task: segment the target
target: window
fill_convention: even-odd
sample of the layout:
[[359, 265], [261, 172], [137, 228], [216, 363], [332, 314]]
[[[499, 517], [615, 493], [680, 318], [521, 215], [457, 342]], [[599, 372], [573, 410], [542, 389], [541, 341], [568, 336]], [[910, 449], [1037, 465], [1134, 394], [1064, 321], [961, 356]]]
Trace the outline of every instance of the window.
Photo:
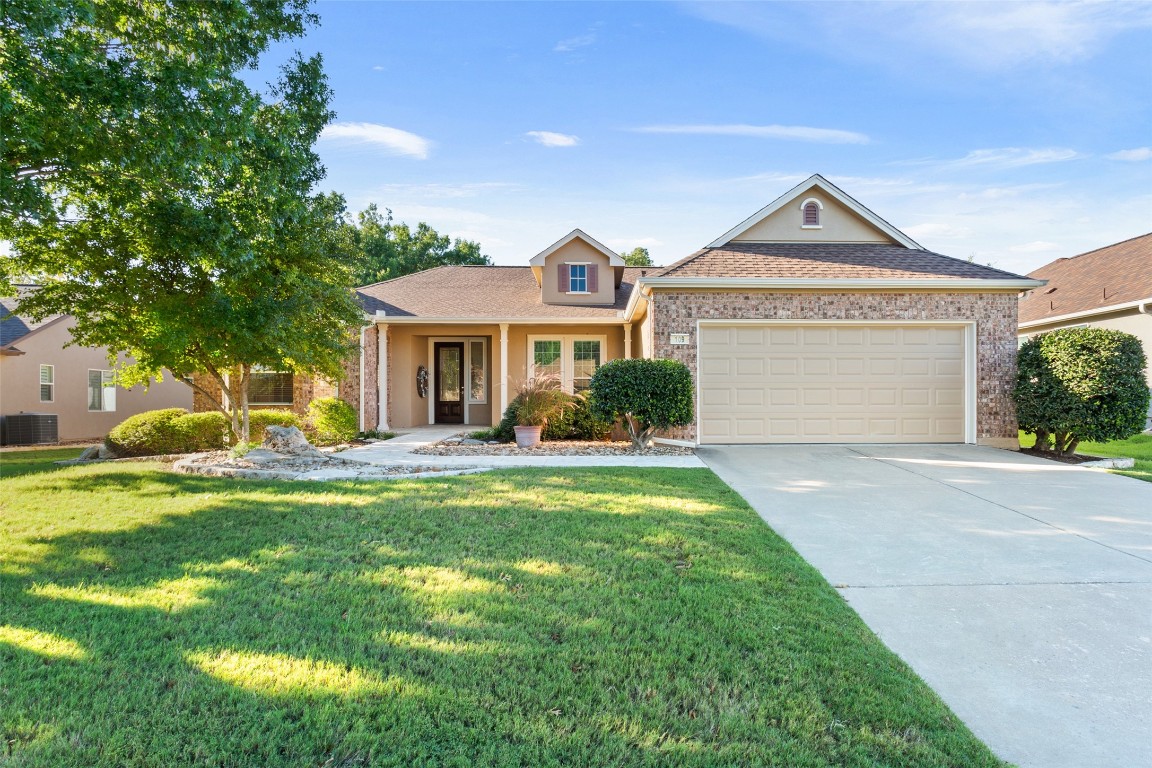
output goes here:
[[113, 378], [113, 372], [109, 370], [90, 370], [88, 372], [88, 411], [93, 412], [114, 412], [116, 408], [115, 399], [116, 391]]
[[817, 200], [813, 198], [809, 198], [801, 204], [802, 216], [802, 228], [821, 228], [821, 218], [822, 204]]
[[291, 405], [293, 401], [293, 374], [290, 372], [252, 371], [249, 386], [249, 405]]
[[569, 264], [569, 293], [588, 293], [588, 265], [584, 264]]
[[470, 375], [470, 396], [469, 401], [475, 403], [483, 403], [487, 401], [486, 362], [486, 346], [483, 340], [475, 339], [468, 342], [469, 347], [468, 356]]
[[563, 388], [570, 392], [581, 392], [589, 389], [591, 377], [604, 361], [604, 351], [606, 347], [606, 337], [563, 336], [559, 337], [529, 337], [531, 366], [529, 373], [530, 377], [554, 375], [560, 379]]
[[49, 403], [54, 402], [54, 365], [41, 364], [39, 368], [40, 396], [40, 402]]

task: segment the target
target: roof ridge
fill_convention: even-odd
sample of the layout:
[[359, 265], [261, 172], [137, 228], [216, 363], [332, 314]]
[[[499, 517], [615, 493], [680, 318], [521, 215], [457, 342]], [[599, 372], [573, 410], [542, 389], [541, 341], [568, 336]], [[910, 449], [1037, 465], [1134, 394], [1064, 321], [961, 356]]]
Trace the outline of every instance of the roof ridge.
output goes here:
[[1049, 264], [1055, 263], [1055, 261], [1067, 261], [1079, 258], [1085, 256], [1089, 256], [1095, 253], [1117, 247], [1133, 241], [1145, 238], [1152, 237], [1152, 232], [1135, 236], [1112, 244], [1096, 248], [1092, 250], [1066, 257], [1062, 257]]

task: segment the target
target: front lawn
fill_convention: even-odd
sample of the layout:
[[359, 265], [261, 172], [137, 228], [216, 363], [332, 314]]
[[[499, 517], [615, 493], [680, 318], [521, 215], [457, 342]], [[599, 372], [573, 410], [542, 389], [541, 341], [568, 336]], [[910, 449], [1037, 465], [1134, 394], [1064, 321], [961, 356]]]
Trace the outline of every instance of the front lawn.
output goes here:
[[169, 474], [150, 464], [112, 464], [49, 470], [0, 481], [0, 763], [9, 766], [666, 766], [978, 766], [1001, 765], [916, 676], [875, 638], [835, 591], [709, 470], [515, 470], [455, 478], [368, 484], [247, 483]]
[[[1126, 457], [1135, 459], [1135, 466], [1129, 470], [1110, 470], [1116, 473], [1152, 482], [1152, 435], [1140, 434], [1126, 440], [1103, 443], [1083, 442], [1077, 446], [1076, 453], [1104, 457]], [[1021, 448], [1032, 448], [1035, 443], [1035, 434], [1020, 432]]]

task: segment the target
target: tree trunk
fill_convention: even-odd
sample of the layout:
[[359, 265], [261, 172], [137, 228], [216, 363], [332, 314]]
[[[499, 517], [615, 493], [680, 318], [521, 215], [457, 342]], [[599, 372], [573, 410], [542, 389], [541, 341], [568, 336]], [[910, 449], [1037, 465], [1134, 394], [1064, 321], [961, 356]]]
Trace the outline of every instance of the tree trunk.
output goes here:
[[648, 427], [641, 430], [633, 416], [630, 414], [626, 414], [624, 419], [632, 444], [633, 449], [639, 452], [647, 449], [651, 444], [655, 427]]
[[241, 365], [240, 392], [241, 423], [240, 436], [241, 443], [248, 443], [250, 439], [250, 426], [248, 396], [248, 392], [251, 370], [251, 365], [247, 364]]
[[1045, 430], [1041, 429], [1037, 429], [1035, 433], [1036, 435], [1036, 441], [1034, 449], [1039, 452], [1048, 452], [1049, 448], [1049, 433]]

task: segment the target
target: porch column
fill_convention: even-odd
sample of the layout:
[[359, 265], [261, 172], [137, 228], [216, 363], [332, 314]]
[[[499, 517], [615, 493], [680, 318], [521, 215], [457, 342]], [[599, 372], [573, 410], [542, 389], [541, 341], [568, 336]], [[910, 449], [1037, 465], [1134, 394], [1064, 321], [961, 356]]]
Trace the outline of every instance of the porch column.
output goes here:
[[632, 359], [632, 324], [624, 324], [624, 359]]
[[378, 408], [378, 430], [384, 432], [390, 429], [387, 422], [388, 389], [387, 338], [388, 324], [380, 322], [377, 326], [378, 338], [378, 387], [379, 391]]
[[509, 323], [500, 323], [500, 380], [501, 384], [500, 405], [500, 415], [494, 415], [493, 421], [498, 423], [507, 409], [508, 405], [508, 335]]

